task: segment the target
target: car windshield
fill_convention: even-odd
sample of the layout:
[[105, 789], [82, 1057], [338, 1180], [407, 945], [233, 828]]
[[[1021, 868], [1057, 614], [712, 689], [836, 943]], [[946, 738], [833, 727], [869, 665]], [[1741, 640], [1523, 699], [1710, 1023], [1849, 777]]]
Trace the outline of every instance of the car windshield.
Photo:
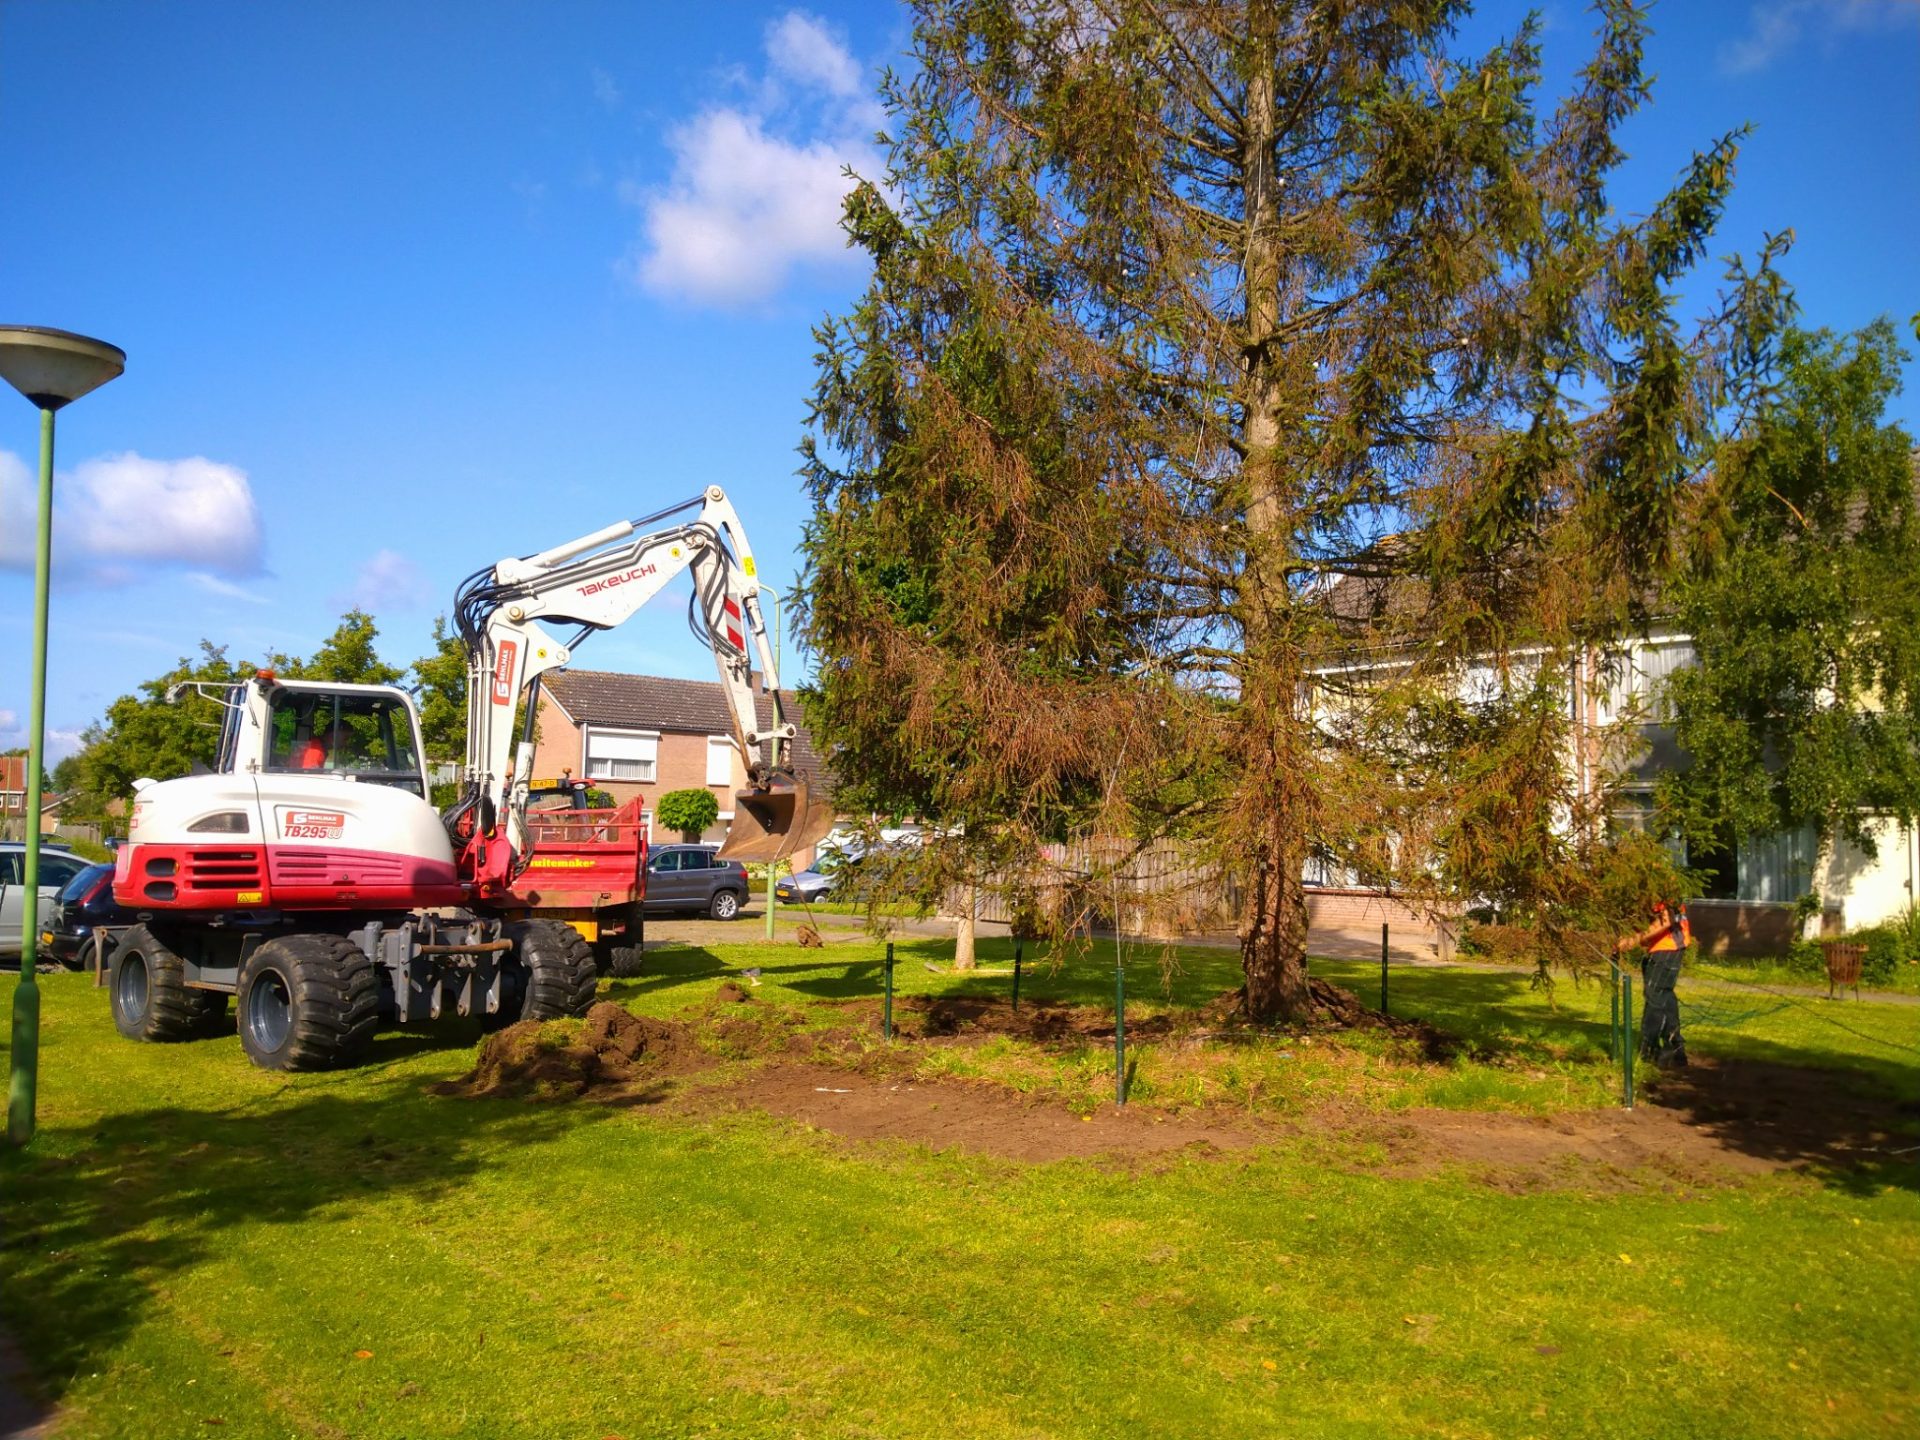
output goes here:
[[267, 765], [268, 771], [306, 771], [339, 773], [422, 792], [412, 720], [408, 707], [397, 697], [375, 694], [338, 694], [280, 689], [272, 696]]

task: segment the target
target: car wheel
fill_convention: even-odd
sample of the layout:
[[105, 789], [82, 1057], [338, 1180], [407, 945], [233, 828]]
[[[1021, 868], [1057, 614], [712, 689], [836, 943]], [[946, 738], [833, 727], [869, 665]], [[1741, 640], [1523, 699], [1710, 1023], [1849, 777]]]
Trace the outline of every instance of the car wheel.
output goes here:
[[718, 920], [732, 920], [738, 916], [741, 906], [741, 898], [737, 892], [732, 890], [719, 890], [712, 896], [708, 912], [712, 918]]

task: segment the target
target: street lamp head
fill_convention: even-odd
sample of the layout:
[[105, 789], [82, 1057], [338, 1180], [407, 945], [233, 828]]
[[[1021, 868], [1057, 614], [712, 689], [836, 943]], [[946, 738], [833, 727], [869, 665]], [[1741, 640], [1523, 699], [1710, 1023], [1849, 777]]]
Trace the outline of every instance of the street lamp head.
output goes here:
[[56, 410], [122, 374], [126, 356], [119, 348], [101, 341], [62, 330], [44, 327], [0, 325], [0, 376], [41, 409]]

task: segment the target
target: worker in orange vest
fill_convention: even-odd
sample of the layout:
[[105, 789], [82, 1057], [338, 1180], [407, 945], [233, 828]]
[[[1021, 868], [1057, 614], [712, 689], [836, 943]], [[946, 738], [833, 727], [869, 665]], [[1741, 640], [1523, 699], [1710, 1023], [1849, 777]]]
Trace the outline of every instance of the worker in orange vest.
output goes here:
[[1619, 953], [1638, 948], [1645, 952], [1642, 962], [1643, 992], [1642, 1030], [1640, 1055], [1662, 1069], [1685, 1067], [1688, 1061], [1681, 1032], [1676, 987], [1685, 955], [1693, 940], [1684, 903], [1655, 902], [1652, 923], [1639, 934], [1621, 939], [1616, 948]]

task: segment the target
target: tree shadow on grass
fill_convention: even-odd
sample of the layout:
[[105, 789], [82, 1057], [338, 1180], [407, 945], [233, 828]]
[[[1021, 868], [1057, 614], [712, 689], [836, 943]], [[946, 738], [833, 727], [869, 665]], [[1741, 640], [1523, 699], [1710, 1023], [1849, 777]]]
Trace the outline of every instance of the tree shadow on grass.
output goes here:
[[[1698, 1024], [1686, 1030], [1694, 1065], [1666, 1073], [1640, 1063], [1636, 1081], [1643, 1101], [1675, 1112], [1731, 1150], [1776, 1164], [1801, 1167], [1835, 1188], [1866, 1194], [1886, 1185], [1920, 1189], [1920, 1166], [1907, 1148], [1920, 1141], [1920, 1067], [1802, 1038], [1788, 1045], [1734, 1028]], [[1390, 976], [1390, 1005], [1397, 1017], [1417, 1016], [1467, 1041], [1482, 1057], [1501, 1062], [1535, 1063], [1556, 1056], [1606, 1064], [1608, 1019], [1566, 1009], [1540, 1010], [1529, 974], [1452, 970], [1426, 970]], [[1323, 965], [1357, 989], [1350, 966]]]
[[[75, 1376], [102, 1370], [171, 1278], [206, 1262], [227, 1248], [237, 1227], [297, 1224], [334, 1205], [379, 1204], [396, 1195], [430, 1199], [459, 1190], [494, 1165], [527, 1164], [526, 1150], [614, 1116], [605, 1106], [449, 1101], [424, 1094], [417, 1079], [371, 1079], [363, 1069], [339, 1077], [340, 1086], [260, 1096], [222, 1111], [160, 1106], [104, 1116], [69, 1153], [46, 1153], [47, 1145], [0, 1155], [0, 1182], [8, 1196], [8, 1222], [0, 1262], [14, 1327], [50, 1400], [59, 1401]], [[436, 1037], [397, 1036], [406, 1043]]]
[[1831, 1187], [1858, 1194], [1871, 1194], [1886, 1186], [1920, 1191], [1920, 1103], [1901, 1099], [1859, 1072], [1806, 1066], [1803, 1051], [1774, 1046], [1778, 1058], [1703, 1058], [1681, 1070], [1656, 1073], [1648, 1079], [1645, 1092], [1651, 1103], [1679, 1112], [1689, 1123], [1741, 1153], [1807, 1170]]

